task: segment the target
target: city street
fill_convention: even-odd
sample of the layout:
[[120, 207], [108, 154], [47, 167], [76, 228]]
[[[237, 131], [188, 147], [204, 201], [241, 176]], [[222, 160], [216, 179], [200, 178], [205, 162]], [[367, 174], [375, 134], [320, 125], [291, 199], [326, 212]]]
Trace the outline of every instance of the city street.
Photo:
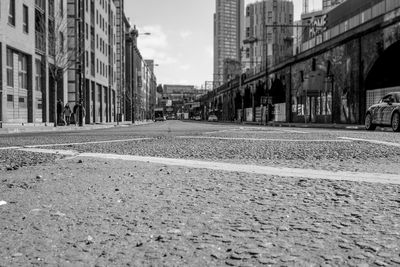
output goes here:
[[275, 127], [173, 120], [153, 124], [74, 132], [32, 133], [0, 136], [0, 266], [48, 265], [53, 266], [312, 266], [400, 266], [400, 134], [391, 132]]

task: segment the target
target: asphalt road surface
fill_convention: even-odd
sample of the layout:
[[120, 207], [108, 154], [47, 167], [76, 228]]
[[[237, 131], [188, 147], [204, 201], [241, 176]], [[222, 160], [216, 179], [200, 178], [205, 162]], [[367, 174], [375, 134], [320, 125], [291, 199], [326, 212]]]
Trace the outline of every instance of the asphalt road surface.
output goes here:
[[280, 128], [213, 123], [168, 121], [148, 125], [81, 132], [4, 135], [0, 137], [0, 266], [50, 265], [55, 266], [313, 266], [400, 266], [400, 134], [388, 132], [376, 132], [291, 128]]

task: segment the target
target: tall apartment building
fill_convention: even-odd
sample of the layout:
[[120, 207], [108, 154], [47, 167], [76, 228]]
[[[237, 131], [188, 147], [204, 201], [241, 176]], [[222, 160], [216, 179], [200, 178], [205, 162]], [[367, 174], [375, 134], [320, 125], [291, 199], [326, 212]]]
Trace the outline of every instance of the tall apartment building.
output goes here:
[[116, 84], [114, 71], [115, 67], [114, 59], [115, 57], [115, 20], [116, 8], [111, 0], [67, 0], [68, 8], [68, 23], [69, 31], [68, 36], [69, 40], [68, 44], [71, 49], [77, 47], [75, 50], [75, 56], [71, 58], [72, 62], [70, 70], [68, 72], [68, 102], [74, 105], [82, 98], [86, 111], [85, 123], [90, 123], [111, 122], [115, 121], [116, 110]]
[[[226, 81], [239, 73], [230, 73], [230, 67], [225, 65], [240, 63], [241, 52], [240, 51], [244, 29], [244, 0], [216, 0], [216, 12], [214, 15], [214, 81], [221, 83]], [[237, 68], [233, 67], [234, 71]]]
[[0, 11], [0, 82], [0, 121], [12, 123], [45, 123], [54, 121], [54, 109], [57, 98], [65, 99], [66, 95], [63, 90], [67, 85], [65, 77], [67, 73], [61, 73], [62, 80], [57, 83], [57, 95], [54, 86], [54, 81], [51, 71], [57, 62], [56, 55], [66, 44], [67, 29], [55, 32], [55, 22], [57, 18], [62, 21], [66, 21], [66, 2], [62, 0], [2, 0]]
[[157, 81], [154, 72], [154, 60], [144, 60], [137, 46], [137, 44], [139, 33], [135, 26], [134, 28], [129, 27], [129, 29], [126, 34], [126, 54], [125, 67], [126, 73], [125, 77], [126, 83], [126, 93], [125, 112], [127, 120], [131, 121], [151, 119], [154, 113], [155, 105], [157, 101], [156, 97]]
[[[246, 6], [245, 32], [244, 47], [244, 52], [242, 56], [242, 66], [244, 71], [249, 71], [258, 72], [266, 68], [267, 61], [269, 66], [276, 64], [288, 58], [293, 55], [293, 16], [294, 8], [291, 0], [264, 0], [264, 1], [253, 3]], [[268, 58], [265, 56], [268, 52]]]
[[113, 0], [116, 10], [115, 20], [116, 20], [115, 28], [116, 54], [116, 70], [117, 96], [117, 111], [118, 117], [120, 121], [124, 121], [125, 117], [124, 110], [125, 112], [126, 93], [125, 70], [125, 37], [127, 25], [127, 20], [124, 13], [124, 0]]
[[327, 9], [335, 6], [341, 4], [341, 3], [347, 1], [345, 0], [322, 0], [322, 7], [323, 9]]

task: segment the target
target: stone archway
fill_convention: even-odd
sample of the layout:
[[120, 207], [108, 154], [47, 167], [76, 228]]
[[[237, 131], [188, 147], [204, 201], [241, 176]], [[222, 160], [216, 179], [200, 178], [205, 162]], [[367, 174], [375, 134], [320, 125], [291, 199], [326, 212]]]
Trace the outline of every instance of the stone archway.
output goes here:
[[391, 87], [400, 86], [400, 75], [399, 71], [397, 67], [395, 67], [400, 61], [400, 41], [397, 41], [385, 50], [381, 52], [376, 60], [371, 67], [366, 77], [365, 82], [365, 86], [366, 90], [371, 90]]
[[387, 93], [396, 91], [400, 91], [400, 73], [398, 69], [397, 65], [400, 61], [400, 41], [397, 41], [390, 46], [386, 49], [380, 51], [379, 55], [375, 61], [370, 68], [366, 76], [365, 82], [366, 98], [366, 108], [376, 103]]

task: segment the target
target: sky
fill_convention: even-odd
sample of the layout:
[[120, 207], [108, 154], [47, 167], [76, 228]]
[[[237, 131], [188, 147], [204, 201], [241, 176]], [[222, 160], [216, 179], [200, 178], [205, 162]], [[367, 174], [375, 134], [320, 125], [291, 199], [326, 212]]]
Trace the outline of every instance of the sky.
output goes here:
[[[154, 59], [155, 65], [155, 73], [158, 84], [176, 84], [202, 86], [207, 81], [212, 81], [213, 73], [213, 15], [215, 11], [215, 0], [125, 0], [125, 14], [129, 19], [132, 26], [135, 25], [139, 29], [139, 33], [149, 33], [152, 35], [140, 35], [138, 41], [138, 47], [144, 59]], [[303, 0], [293, 0], [295, 12], [295, 20], [299, 20]], [[320, 3], [323, 0], [310, 0], [310, 10], [320, 8]], [[246, 0], [247, 4], [257, 0]]]

